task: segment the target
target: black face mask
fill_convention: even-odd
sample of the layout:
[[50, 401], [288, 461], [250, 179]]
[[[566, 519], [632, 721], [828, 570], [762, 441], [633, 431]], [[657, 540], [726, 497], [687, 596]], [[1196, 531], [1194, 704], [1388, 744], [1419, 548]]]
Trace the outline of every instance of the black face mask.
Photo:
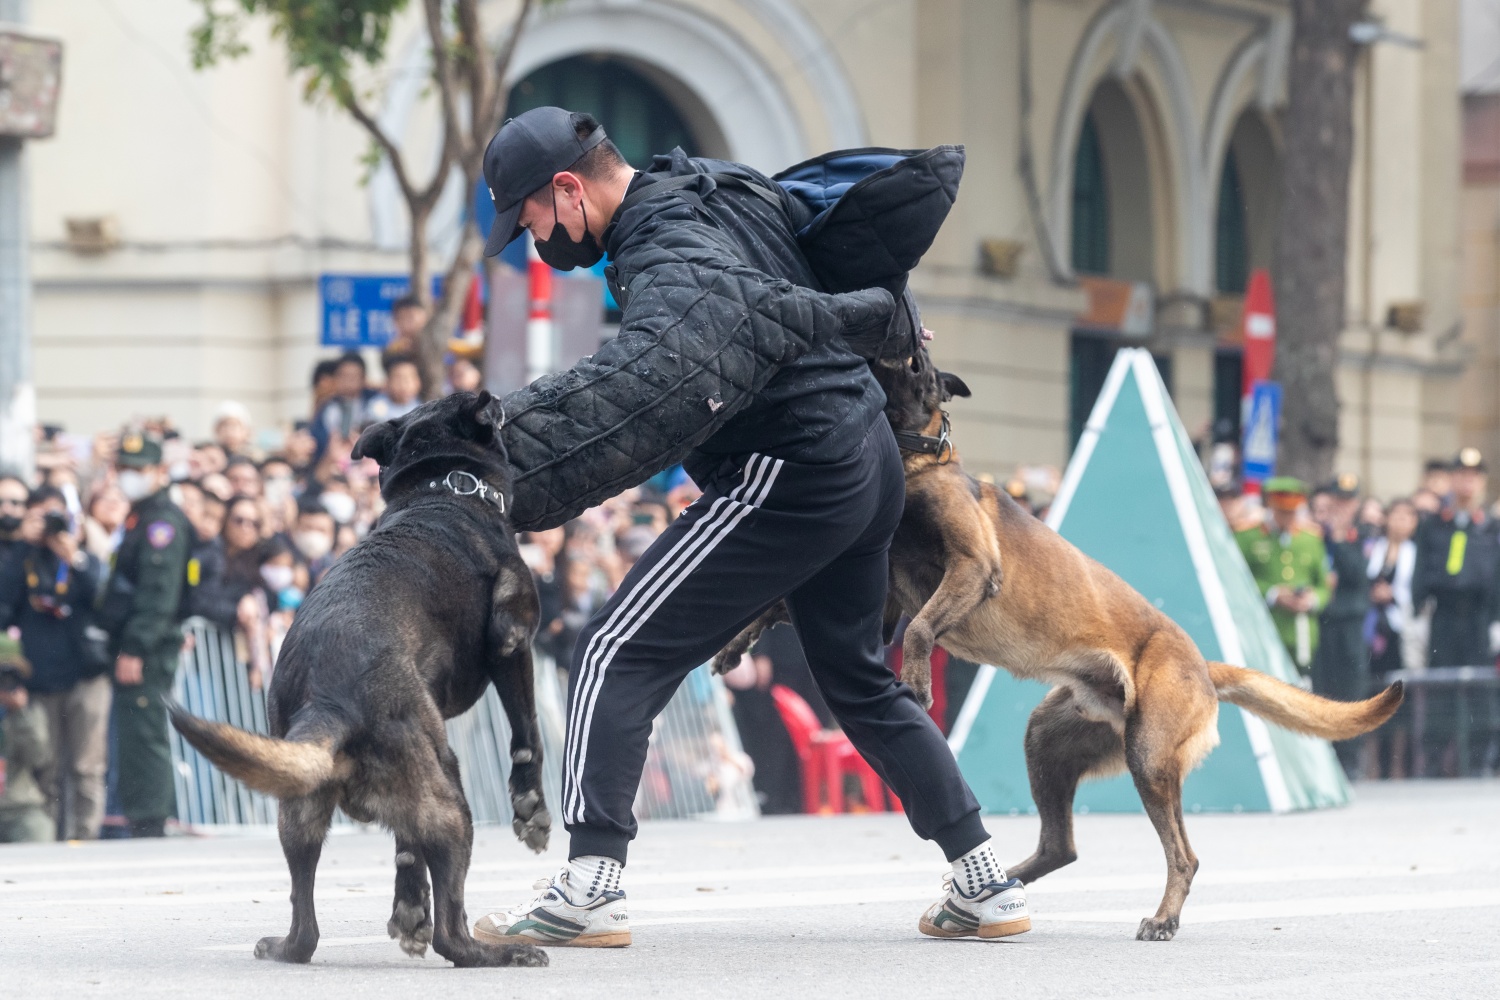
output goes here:
[[12, 515], [4, 515], [0, 517], [0, 532], [7, 533], [12, 533], [19, 529], [22, 523], [22, 518]]
[[603, 251], [593, 235], [588, 229], [586, 207], [582, 208], [584, 219], [584, 234], [581, 240], [574, 240], [565, 228], [558, 222], [556, 202], [554, 198], [554, 228], [550, 239], [535, 241], [535, 248], [542, 261], [551, 267], [563, 271], [592, 267], [603, 255]]

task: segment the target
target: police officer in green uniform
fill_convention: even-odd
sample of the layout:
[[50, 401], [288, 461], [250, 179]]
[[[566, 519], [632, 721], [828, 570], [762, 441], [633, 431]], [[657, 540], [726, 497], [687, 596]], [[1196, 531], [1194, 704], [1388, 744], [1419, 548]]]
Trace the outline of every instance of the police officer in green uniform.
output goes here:
[[1320, 529], [1299, 517], [1308, 491], [1302, 482], [1294, 477], [1280, 476], [1268, 479], [1262, 488], [1267, 510], [1263, 523], [1238, 532], [1235, 538], [1268, 605], [1282, 640], [1303, 678], [1308, 675], [1319, 640], [1317, 614], [1329, 601], [1330, 578], [1327, 556]]
[[[1322, 525], [1329, 562], [1335, 581], [1331, 598], [1320, 616], [1319, 641], [1310, 677], [1316, 693], [1339, 700], [1357, 700], [1366, 697], [1368, 685], [1368, 654], [1364, 636], [1365, 620], [1370, 607], [1370, 591], [1364, 542], [1355, 523], [1360, 502], [1358, 477], [1346, 472], [1319, 490], [1328, 497], [1326, 522]], [[1337, 742], [1334, 747], [1347, 773], [1355, 773], [1359, 754], [1359, 740]]]
[[[1433, 606], [1430, 628], [1428, 667], [1494, 666], [1495, 660], [1494, 626], [1500, 613], [1500, 525], [1485, 512], [1486, 465], [1476, 448], [1463, 448], [1456, 457], [1450, 471], [1450, 493], [1441, 511], [1422, 520], [1416, 535], [1416, 562], [1412, 579], [1413, 605], [1420, 610], [1429, 600]], [[1489, 729], [1487, 700], [1471, 695], [1460, 700], [1455, 693], [1436, 690], [1429, 692], [1423, 752], [1441, 753], [1462, 727], [1477, 734]], [[1469, 748], [1478, 761], [1456, 761], [1458, 771], [1485, 762], [1482, 758], [1492, 754], [1488, 740], [1478, 739]]]
[[114, 722], [117, 734], [118, 796], [134, 837], [161, 837], [166, 819], [175, 815], [175, 789], [164, 700], [171, 690], [182, 644], [178, 611], [192, 536], [191, 524], [169, 497], [169, 482], [159, 441], [129, 430], [123, 434], [116, 461], [119, 486], [133, 504], [103, 597], [100, 618], [110, 633], [115, 660]]

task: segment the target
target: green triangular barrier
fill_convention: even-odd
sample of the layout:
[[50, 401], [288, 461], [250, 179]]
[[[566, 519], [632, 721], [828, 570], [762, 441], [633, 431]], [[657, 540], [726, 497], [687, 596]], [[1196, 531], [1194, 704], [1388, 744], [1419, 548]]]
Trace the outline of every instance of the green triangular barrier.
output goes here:
[[[1288, 681], [1296, 674], [1148, 351], [1132, 348], [1119, 351], [1052, 506], [1048, 524], [1084, 552], [1112, 570], [1185, 629], [1208, 659], [1248, 666]], [[1220, 745], [1184, 783], [1185, 811], [1287, 811], [1345, 804], [1351, 793], [1329, 743], [1274, 728], [1235, 706], [1220, 703]], [[1022, 740], [1029, 714], [1046, 693], [1047, 687], [987, 666], [978, 675], [955, 726], [950, 742], [963, 772], [986, 812], [1033, 813]], [[1074, 806], [1077, 811], [1139, 812], [1142, 806], [1128, 775], [1081, 784]]]

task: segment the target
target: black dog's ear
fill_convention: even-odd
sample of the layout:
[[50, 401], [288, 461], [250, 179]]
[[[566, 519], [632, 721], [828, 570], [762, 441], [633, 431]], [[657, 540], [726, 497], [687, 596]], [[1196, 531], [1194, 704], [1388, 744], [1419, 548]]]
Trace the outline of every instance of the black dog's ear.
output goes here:
[[970, 389], [959, 376], [946, 372], [940, 372], [939, 376], [942, 387], [944, 401], [957, 397], [969, 398], [972, 394]]
[[491, 435], [503, 426], [505, 414], [502, 401], [487, 390], [481, 389], [469, 411], [474, 422]]
[[372, 458], [382, 466], [388, 465], [393, 457], [393, 451], [397, 440], [396, 428], [393, 421], [386, 421], [366, 427], [354, 445], [350, 455], [354, 459]]

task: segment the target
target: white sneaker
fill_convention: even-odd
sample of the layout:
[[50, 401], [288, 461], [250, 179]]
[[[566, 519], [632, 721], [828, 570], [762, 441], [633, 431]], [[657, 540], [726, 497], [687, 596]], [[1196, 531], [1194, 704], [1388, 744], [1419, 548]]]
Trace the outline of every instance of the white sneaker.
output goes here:
[[1024, 886], [1019, 879], [1011, 878], [1002, 882], [985, 884], [972, 896], [965, 896], [950, 873], [944, 876], [945, 895], [925, 912], [919, 922], [919, 930], [926, 935], [945, 938], [969, 937], [998, 938], [1022, 933], [1032, 929]]
[[483, 942], [495, 944], [527, 943], [537, 945], [567, 947], [624, 947], [632, 944], [624, 892], [604, 890], [587, 898], [569, 882], [569, 868], [565, 867], [554, 876], [537, 881], [533, 886], [542, 892], [531, 902], [481, 917], [473, 928], [474, 937]]

